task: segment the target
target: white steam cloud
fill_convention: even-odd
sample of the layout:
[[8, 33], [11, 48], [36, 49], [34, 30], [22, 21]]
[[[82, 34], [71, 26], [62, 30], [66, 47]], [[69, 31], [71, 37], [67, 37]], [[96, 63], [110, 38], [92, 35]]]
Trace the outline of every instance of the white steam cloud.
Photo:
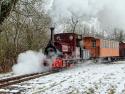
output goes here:
[[51, 64], [47, 65], [49, 66], [45, 66], [43, 65], [45, 58], [46, 60], [46, 56], [40, 52], [30, 51], [26, 51], [26, 52], [19, 54], [17, 61], [17, 64], [13, 66], [12, 71], [13, 69], [14, 74], [20, 75], [27, 74], [35, 73], [44, 72], [49, 70], [51, 66]]
[[94, 18], [98, 20], [103, 28], [120, 28], [125, 29], [125, 0], [50, 0], [50, 3], [48, 7], [50, 7], [48, 11], [53, 21], [53, 23], [60, 24], [62, 20], [66, 19], [70, 19], [73, 16], [80, 18], [81, 21], [90, 21]]

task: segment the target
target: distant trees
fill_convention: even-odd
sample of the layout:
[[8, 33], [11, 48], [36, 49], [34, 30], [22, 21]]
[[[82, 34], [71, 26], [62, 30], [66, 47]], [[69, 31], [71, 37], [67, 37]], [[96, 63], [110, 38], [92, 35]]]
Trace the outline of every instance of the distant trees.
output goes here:
[[114, 34], [114, 40], [116, 40], [120, 42], [124, 41], [125, 40], [124, 36], [125, 38], [125, 34], [123, 30], [121, 29], [119, 29], [115, 28], [114, 31], [113, 36]]
[[64, 32], [69, 32], [73, 33], [82, 34], [84, 36], [89, 36], [87, 35], [101, 38], [104, 38], [104, 34], [102, 30], [98, 27], [95, 27], [97, 26], [91, 23], [88, 23], [84, 21], [80, 18], [76, 16], [72, 16], [71, 18], [64, 19], [62, 23], [63, 23], [64, 27], [63, 26]]
[[70, 17], [72, 18], [67, 18], [63, 19], [63, 22], [62, 20], [64, 32], [69, 32], [73, 33], [82, 34], [84, 36], [89, 36], [87, 35], [99, 38], [104, 38], [111, 39], [121, 42], [125, 40], [125, 33], [123, 29], [115, 28], [103, 30], [98, 24], [99, 23], [95, 24], [97, 23], [93, 24], [94, 23], [88, 23], [84, 21], [79, 17], [73, 15], [73, 16]]
[[[4, 19], [4, 21], [1, 27], [2, 31], [0, 35], [0, 72], [5, 71], [7, 71], [11, 69], [12, 65], [16, 63], [16, 61], [18, 54], [24, 51], [29, 50], [38, 50], [45, 47], [48, 41], [48, 37], [49, 33], [48, 33], [51, 20], [47, 14], [45, 14], [44, 9], [43, 11], [41, 5], [43, 4], [42, 0], [20, 0], [16, 5], [12, 12], [10, 14], [7, 19]], [[36, 9], [39, 7], [41, 7], [41, 9]], [[37, 5], [40, 3], [40, 6]], [[10, 1], [12, 0], [8, 0]]]

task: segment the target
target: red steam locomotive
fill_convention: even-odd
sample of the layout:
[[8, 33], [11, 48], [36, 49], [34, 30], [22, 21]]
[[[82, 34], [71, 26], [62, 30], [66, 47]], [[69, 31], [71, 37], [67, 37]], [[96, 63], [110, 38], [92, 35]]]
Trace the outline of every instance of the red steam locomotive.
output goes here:
[[120, 43], [116, 41], [104, 39], [97, 38], [88, 36], [86, 37], [82, 37], [82, 35], [80, 35], [73, 33], [66, 33], [54, 34], [54, 28], [51, 28], [51, 37], [50, 41], [45, 49], [45, 56], [46, 54], [48, 58], [55, 58], [53, 59], [52, 68], [54, 69], [58, 69], [66, 67], [71, 67], [69, 66], [73, 65], [79, 61], [91, 59], [98, 60], [103, 60], [114, 61], [120, 59], [121, 57], [124, 58], [125, 54], [125, 43]]

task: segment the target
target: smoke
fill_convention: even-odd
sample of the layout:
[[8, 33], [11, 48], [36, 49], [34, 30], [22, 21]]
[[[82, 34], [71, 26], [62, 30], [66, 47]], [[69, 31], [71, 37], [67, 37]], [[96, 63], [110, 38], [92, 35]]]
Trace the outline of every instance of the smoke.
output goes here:
[[71, 19], [73, 17], [77, 18], [82, 22], [89, 22], [93, 20], [91, 19], [96, 19], [98, 20], [100, 25], [105, 29], [106, 28], [120, 28], [125, 29], [125, 0], [50, 0], [49, 8], [48, 12], [53, 21], [54, 24], [62, 24], [62, 20], [63, 21], [66, 19]]
[[12, 71], [13, 69], [14, 74], [21, 75], [25, 74], [36, 73], [48, 71], [51, 67], [52, 63], [51, 65], [50, 63], [53, 62], [49, 60], [47, 61], [46, 62], [50, 64], [48, 65], [49, 66], [44, 66], [43, 62], [44, 64], [45, 60], [47, 60], [46, 57], [45, 55], [40, 52], [30, 51], [26, 51], [26, 52], [19, 54], [18, 58], [17, 59], [17, 64], [13, 66]]

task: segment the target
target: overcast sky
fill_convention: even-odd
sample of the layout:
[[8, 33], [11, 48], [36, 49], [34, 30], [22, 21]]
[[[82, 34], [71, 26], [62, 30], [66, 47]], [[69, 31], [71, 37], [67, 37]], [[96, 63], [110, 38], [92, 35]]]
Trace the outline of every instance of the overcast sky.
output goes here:
[[75, 15], [77, 17], [81, 19], [81, 21], [85, 21], [89, 22], [90, 21], [94, 18], [98, 20], [103, 28], [120, 28], [125, 29], [125, 0], [45, 0], [49, 3], [46, 3], [46, 9], [48, 12], [50, 16], [53, 20], [54, 23], [58, 23], [61, 22], [62, 19], [66, 18], [70, 18]]

